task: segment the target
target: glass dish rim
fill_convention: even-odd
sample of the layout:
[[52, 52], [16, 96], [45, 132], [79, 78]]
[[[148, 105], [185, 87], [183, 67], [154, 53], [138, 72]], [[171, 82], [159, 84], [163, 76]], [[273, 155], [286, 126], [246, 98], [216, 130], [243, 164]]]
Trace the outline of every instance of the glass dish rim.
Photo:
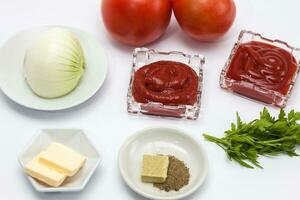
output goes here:
[[[271, 39], [266, 37], [259, 33], [253, 31], [247, 30], [241, 30], [239, 34], [238, 39], [235, 43], [227, 60], [223, 68], [222, 69], [220, 76], [220, 87], [226, 90], [228, 90], [228, 89], [224, 84], [224, 80], [231, 83], [232, 84], [238, 84], [251, 85], [257, 90], [260, 92], [272, 94], [276, 96], [284, 99], [284, 103], [283, 107], [285, 106], [286, 102], [290, 96], [293, 88], [294, 88], [295, 83], [299, 74], [300, 68], [300, 59], [297, 58], [294, 54], [294, 52], [299, 52], [299, 56], [300, 54], [300, 48], [295, 47], [284, 41], [276, 39]], [[249, 34], [260, 39], [261, 39], [262, 42], [265, 42], [269, 44], [272, 44], [280, 48], [282, 48], [282, 45], [287, 48], [291, 50], [291, 52], [288, 52], [293, 55], [296, 60], [297, 64], [297, 70], [293, 76], [291, 84], [290, 83], [288, 91], [285, 95], [277, 91], [270, 89], [265, 88], [246, 81], [240, 80], [236, 80], [226, 77], [226, 74], [230, 66], [230, 64], [240, 44], [244, 43], [242, 40], [246, 34]], [[249, 41], [258, 41], [253, 38]], [[248, 98], [250, 98], [243, 95], [241, 96]], [[277, 44], [281, 45], [281, 46], [275, 45]], [[257, 101], [261, 102], [262, 101], [256, 100]]]
[[[130, 80], [127, 95], [127, 109], [128, 113], [142, 113], [143, 115], [142, 108], [144, 106], [157, 106], [161, 108], [168, 109], [185, 109], [185, 115], [187, 112], [187, 110], [192, 109], [196, 109], [196, 115], [194, 119], [197, 119], [199, 115], [201, 103], [201, 99], [203, 86], [203, 68], [205, 64], [205, 56], [201, 54], [197, 53], [193, 53], [189, 54], [182, 51], [164, 51], [156, 50], [152, 48], [142, 47], [138, 47], [133, 50], [133, 58], [132, 63]], [[196, 66], [192, 67], [191, 63], [186, 64], [195, 71], [198, 77], [199, 78], [198, 82], [197, 95], [197, 101], [192, 105], [185, 104], [173, 105], [169, 105], [158, 102], [155, 102], [151, 101], [147, 103], [143, 103], [137, 102], [134, 98], [132, 94], [132, 86], [136, 69], [137, 67], [137, 57], [139, 52], [146, 52], [148, 53], [166, 56], [171, 55], [175, 55], [184, 57], [189, 59], [190, 62], [193, 57], [197, 57], [199, 60], [199, 64]], [[135, 112], [130, 112], [129, 109], [132, 103], [132, 102], [137, 105], [138, 105], [139, 109], [139, 111]], [[167, 117], [176, 117], [174, 116], [166, 116], [157, 114], [153, 114], [156, 116]], [[190, 118], [184, 117], [177, 117], [180, 118], [185, 118], [189, 119]], [[172, 59], [165, 59], [168, 60], [172, 61]], [[195, 67], [198, 68], [195, 70]]]

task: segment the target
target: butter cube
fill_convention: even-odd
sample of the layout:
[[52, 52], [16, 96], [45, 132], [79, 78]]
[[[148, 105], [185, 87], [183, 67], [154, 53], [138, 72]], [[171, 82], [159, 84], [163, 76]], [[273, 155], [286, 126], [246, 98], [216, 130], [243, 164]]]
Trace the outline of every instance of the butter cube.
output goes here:
[[68, 176], [72, 176], [76, 174], [86, 161], [86, 157], [67, 147], [61, 144], [57, 143], [52, 143], [46, 150], [40, 154], [40, 162], [46, 165], [54, 170], [65, 174]]
[[145, 155], [143, 156], [142, 171], [141, 175], [143, 183], [144, 182], [151, 183], [164, 183], [167, 177], [168, 168], [169, 164], [169, 160], [168, 156], [156, 155]]
[[62, 173], [52, 170], [45, 165], [41, 164], [39, 158], [40, 160], [40, 154], [37, 156], [25, 166], [25, 170], [27, 174], [36, 179], [48, 185], [53, 187], [57, 187], [61, 185], [65, 179], [66, 177], [66, 175]]

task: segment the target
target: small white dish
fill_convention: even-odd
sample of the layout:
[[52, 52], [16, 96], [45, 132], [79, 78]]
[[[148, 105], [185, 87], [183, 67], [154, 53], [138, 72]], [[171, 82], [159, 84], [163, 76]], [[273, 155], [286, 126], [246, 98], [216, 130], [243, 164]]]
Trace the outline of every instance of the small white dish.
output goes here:
[[76, 106], [84, 102], [90, 98], [96, 93], [103, 83], [107, 74], [108, 65], [104, 50], [100, 46], [99, 42], [86, 32], [74, 28], [59, 26], [59, 27], [68, 29], [76, 35], [82, 46], [84, 51], [86, 62], [86, 68], [81, 80], [77, 87], [70, 93], [62, 97], [54, 99], [44, 99], [34, 94], [26, 82], [23, 69], [24, 56], [28, 47], [40, 33], [54, 26], [48, 26], [44, 27], [37, 27], [19, 32], [5, 43], [0, 50], [0, 87], [4, 94], [16, 103], [32, 109], [48, 111], [62, 110]]
[[[141, 130], [127, 139], [120, 149], [118, 161], [119, 163], [119, 169], [124, 180], [130, 188], [139, 194], [150, 199], [165, 200], [181, 199], [195, 192], [202, 184], [207, 176], [208, 166], [208, 160], [205, 152], [200, 143], [186, 133], [180, 130], [172, 128], [156, 127]], [[168, 192], [162, 191], [150, 184], [142, 182], [140, 176], [142, 159], [144, 154], [154, 154], [173, 155], [184, 162], [190, 170], [190, 179], [189, 184], [185, 186], [177, 192], [173, 191]]]
[[84, 165], [77, 174], [72, 177], [66, 179], [60, 187], [54, 188], [41, 183], [33, 178], [29, 176], [27, 177], [35, 189], [40, 192], [71, 192], [80, 191], [84, 188], [91, 177], [95, 171], [100, 162], [100, 156], [96, 149], [81, 129], [42, 129], [38, 134], [28, 145], [19, 157], [19, 161], [23, 169], [27, 163], [33, 159], [36, 155], [46, 148], [53, 142], [57, 142], [65, 145], [75, 150], [83, 155], [87, 157], [86, 163]]

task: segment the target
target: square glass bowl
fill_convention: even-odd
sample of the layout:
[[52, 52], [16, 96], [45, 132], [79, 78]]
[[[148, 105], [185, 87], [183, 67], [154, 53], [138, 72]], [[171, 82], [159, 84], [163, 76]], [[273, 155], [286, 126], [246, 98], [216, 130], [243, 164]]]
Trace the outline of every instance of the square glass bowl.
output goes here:
[[[200, 104], [202, 88], [203, 74], [202, 68], [205, 62], [204, 56], [198, 54], [192, 55], [187, 54], [178, 51], [162, 52], [151, 49], [145, 48], [136, 48], [133, 52], [133, 61], [130, 82], [127, 97], [127, 112], [137, 114], [139, 113], [158, 116], [171, 117], [191, 119], [194, 120], [198, 118], [200, 109]], [[197, 99], [195, 105], [166, 105], [162, 103], [158, 102], [138, 103], [134, 98], [132, 94], [132, 89], [134, 77], [137, 70], [145, 65], [162, 60], [167, 61], [174, 61], [183, 63], [187, 65], [193, 69], [196, 73], [198, 77]]]
[[[242, 30], [239, 36], [238, 40], [235, 44], [227, 61], [224, 68], [222, 70], [220, 78], [220, 84], [221, 88], [225, 89], [251, 99], [253, 99], [267, 104], [271, 104], [278, 107], [285, 107], [286, 103], [289, 98], [299, 72], [300, 60], [299, 62], [300, 56], [300, 48], [295, 48], [291, 46], [285, 42], [278, 40], [274, 40], [268, 39], [264, 37], [260, 34], [250, 31]], [[252, 41], [261, 42], [281, 48], [293, 55], [297, 63], [297, 67], [296, 71], [292, 76], [292, 81], [288, 88], [288, 92], [285, 94], [279, 92], [275, 90], [269, 89], [266, 87], [260, 86], [250, 82], [242, 80], [235, 80], [227, 76], [227, 73], [231, 66], [231, 64], [236, 55], [238, 47], [242, 44], [247, 43]], [[269, 57], [270, 61], [274, 61], [278, 58], [274, 57]], [[262, 77], [266, 79], [268, 77]]]

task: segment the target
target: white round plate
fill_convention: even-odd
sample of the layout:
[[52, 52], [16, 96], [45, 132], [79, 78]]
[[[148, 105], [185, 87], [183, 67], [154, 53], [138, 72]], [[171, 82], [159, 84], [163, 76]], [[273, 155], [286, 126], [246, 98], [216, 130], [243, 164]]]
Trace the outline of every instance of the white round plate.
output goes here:
[[[139, 131], [128, 139], [122, 146], [119, 152], [119, 157], [118, 159], [120, 172], [124, 180], [132, 190], [145, 197], [152, 199], [167, 200], [180, 199], [185, 197], [196, 191], [204, 181], [206, 177], [208, 169], [208, 161], [205, 153], [200, 143], [181, 130], [171, 128], [158, 127], [150, 128]], [[143, 183], [140, 177], [142, 160], [144, 154], [154, 154], [173, 155], [184, 162], [190, 170], [190, 179], [189, 184], [185, 186], [177, 192], [175, 191], [166, 192], [153, 187], [153, 185], [149, 183]]]
[[87, 33], [74, 28], [58, 26], [64, 28], [65, 28], [73, 32], [79, 40], [84, 50], [86, 62], [86, 69], [79, 84], [78, 85], [75, 90], [65, 96], [54, 99], [44, 99], [34, 94], [27, 84], [24, 77], [23, 64], [25, 52], [28, 47], [41, 32], [52, 27], [48, 26], [46, 27], [39, 27], [19, 32], [5, 43], [3, 47], [0, 50], [0, 87], [5, 95], [15, 102], [26, 107], [38, 110], [50, 111], [59, 110], [70, 108], [80, 104], [84, 102], [94, 95], [103, 83], [107, 74], [107, 60], [105, 54], [98, 41]]

